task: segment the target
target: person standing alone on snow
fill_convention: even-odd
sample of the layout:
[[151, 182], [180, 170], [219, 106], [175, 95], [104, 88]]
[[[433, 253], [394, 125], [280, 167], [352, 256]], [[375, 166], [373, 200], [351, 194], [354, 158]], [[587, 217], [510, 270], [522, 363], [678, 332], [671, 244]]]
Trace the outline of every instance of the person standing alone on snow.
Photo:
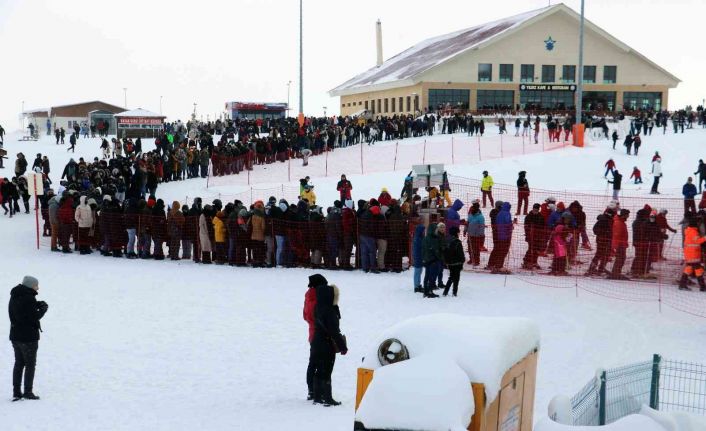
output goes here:
[[604, 167], [606, 167], [606, 171], [604, 175], [606, 178], [609, 172], [612, 174], [616, 166], [616, 165], [612, 158], [605, 163]]
[[612, 180], [608, 180], [608, 183], [613, 184], [613, 194], [612, 196], [613, 200], [619, 200], [619, 196], [621, 188], [622, 178], [622, 174], [620, 174], [618, 170], [614, 170], [613, 173], [613, 178]]
[[706, 182], [706, 164], [702, 161], [704, 160], [700, 159], [698, 167], [696, 172], [694, 172], [694, 176], [698, 174], [698, 190], [700, 194], [702, 191], [702, 183]]
[[[48, 306], [45, 302], [36, 300], [39, 288], [38, 280], [31, 276], [25, 276], [22, 283], [12, 289], [8, 308], [10, 321], [10, 340], [14, 349], [15, 361], [13, 371], [13, 402], [20, 399], [39, 400], [38, 396], [33, 393], [33, 383], [35, 371], [37, 351], [41, 328], [40, 320], [48, 310]], [[21, 386], [24, 371], [24, 393], [21, 391]]]
[[309, 282], [308, 289], [305, 296], [303, 311], [303, 319], [307, 322], [309, 334], [308, 337], [308, 341], [310, 345], [310, 353], [306, 376], [306, 378], [308, 389], [308, 396], [306, 399], [310, 401], [314, 399], [314, 385], [315, 365], [314, 358], [311, 353], [311, 344], [314, 336], [315, 326], [315, 321], [314, 312], [316, 304], [316, 286], [312, 285], [312, 275]]
[[697, 191], [696, 187], [693, 183], [692, 177], [688, 177], [687, 183], [683, 185], [682, 193], [684, 197], [684, 213], [696, 213], [696, 209], [695, 198]]
[[659, 194], [658, 189], [660, 180], [662, 176], [661, 159], [658, 155], [653, 156], [652, 169], [652, 173], [654, 177], [654, 181], [650, 193], [653, 194]]

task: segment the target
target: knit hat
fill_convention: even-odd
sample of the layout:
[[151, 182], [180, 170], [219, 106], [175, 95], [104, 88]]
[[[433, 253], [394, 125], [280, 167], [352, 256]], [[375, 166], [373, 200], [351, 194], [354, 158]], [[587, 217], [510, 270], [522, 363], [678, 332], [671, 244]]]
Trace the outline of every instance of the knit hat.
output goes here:
[[328, 284], [328, 282], [324, 276], [318, 273], [313, 275], [309, 276], [309, 282], [308, 286], [311, 287], [326, 285]]
[[533, 206], [533, 209], [540, 209], [541, 207], [541, 205], [537, 203], [536, 202]]
[[30, 288], [35, 289], [37, 288], [39, 283], [38, 282], [37, 278], [27, 275], [23, 277], [22, 285], [23, 285]]
[[446, 229], [446, 225], [442, 222], [441, 222], [437, 224], [437, 232], [440, 228], [441, 229], [445, 230]]
[[112, 201], [112, 199], [110, 195], [104, 195], [103, 197], [103, 201], [108, 201], [108, 202]]

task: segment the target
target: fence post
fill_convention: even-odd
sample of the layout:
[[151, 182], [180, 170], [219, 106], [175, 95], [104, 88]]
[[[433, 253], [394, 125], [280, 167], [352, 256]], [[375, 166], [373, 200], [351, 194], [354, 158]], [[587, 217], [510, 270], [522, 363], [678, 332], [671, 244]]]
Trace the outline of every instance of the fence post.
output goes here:
[[658, 410], [659, 404], [659, 392], [660, 374], [661, 356], [658, 354], [653, 354], [653, 361], [652, 374], [650, 396], [650, 404], [649, 404], [652, 409]]
[[602, 426], [606, 424], [606, 371], [602, 369], [600, 376], [599, 402], [599, 425]]
[[398, 151], [399, 141], [396, 142], [395, 152], [395, 156], [394, 160], [393, 171], [396, 171], [396, 166]]
[[452, 135], [451, 140], [451, 148], [452, 164], [455, 164], [454, 149], [454, 139]]
[[422, 163], [423, 165], [427, 163], [425, 163], [426, 147], [426, 139], [424, 140], [423, 151], [423, 163]]

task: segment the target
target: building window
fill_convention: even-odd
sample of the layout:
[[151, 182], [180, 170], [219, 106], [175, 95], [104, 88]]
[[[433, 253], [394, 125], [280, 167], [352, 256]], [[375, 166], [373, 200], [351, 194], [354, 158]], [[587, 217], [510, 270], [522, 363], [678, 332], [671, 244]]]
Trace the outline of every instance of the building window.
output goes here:
[[570, 91], [548, 90], [529, 90], [527, 91], [520, 91], [520, 104], [522, 109], [556, 109], [560, 110], [573, 109], [574, 103], [574, 93]]
[[382, 111], [382, 103], [381, 99], [377, 99], [377, 111], [375, 112], [381, 113]]
[[394, 113], [395, 113], [396, 109], [396, 100], [393, 96], [393, 98], [391, 98], [391, 112]]
[[490, 82], [492, 79], [492, 64], [486, 63], [480, 63], [478, 66], [478, 81], [481, 82]]
[[551, 83], [555, 82], [555, 66], [553, 65], [542, 65], [542, 82], [545, 83]]
[[576, 66], [574, 65], [564, 65], [562, 68], [562, 77], [561, 79], [562, 83], [567, 84], [572, 84], [576, 82]]
[[470, 90], [454, 89], [430, 89], [428, 95], [428, 107], [429, 111], [433, 111], [447, 109], [453, 109], [457, 108], [464, 109], [469, 109]]
[[583, 83], [587, 83], [591, 84], [596, 82], [596, 66], [584, 66], [583, 71]]
[[366, 99], [365, 104], [365, 110], [368, 110], [369, 108], [369, 103]]
[[514, 72], [513, 64], [500, 64], [499, 67], [499, 81], [502, 82], [512, 82], [513, 80], [513, 70]]
[[522, 64], [521, 67], [521, 82], [524, 83], [533, 83], [534, 81], [534, 65], [532, 64]]
[[387, 113], [389, 112], [389, 100], [390, 99], [386, 98], [384, 100], [384, 112]]
[[402, 112], [404, 111], [403, 97], [399, 97], [398, 103], [399, 105], [399, 111]]
[[648, 109], [661, 110], [661, 106], [662, 92], [625, 92], [623, 96], [623, 109], [627, 110]]
[[514, 101], [514, 91], [510, 90], [477, 90], [477, 109], [512, 109]]
[[603, 73], [603, 83], [606, 84], [615, 84], [617, 80], [617, 66], [604, 66]]
[[407, 96], [406, 101], [406, 111], [409, 112], [411, 111], [411, 96]]
[[616, 93], [614, 92], [587, 91], [583, 93], [583, 108], [587, 110], [598, 111], [614, 111], [615, 107]]
[[416, 111], [414, 112], [419, 111], [419, 95], [414, 94], [414, 109]]

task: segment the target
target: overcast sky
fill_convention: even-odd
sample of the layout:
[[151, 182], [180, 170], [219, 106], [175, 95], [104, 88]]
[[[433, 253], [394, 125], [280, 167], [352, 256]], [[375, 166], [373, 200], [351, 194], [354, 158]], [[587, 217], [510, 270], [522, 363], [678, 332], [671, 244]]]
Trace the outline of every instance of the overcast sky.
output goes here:
[[[171, 119], [187, 118], [196, 105], [198, 115], [220, 115], [227, 101], [287, 102], [287, 82], [292, 80], [290, 102], [296, 114], [298, 107], [298, 0], [201, 0], [193, 2], [145, 0], [123, 0], [112, 2], [89, 0], [0, 0], [0, 123], [7, 129], [16, 129], [23, 100], [27, 109], [94, 100], [123, 105], [123, 87], [127, 87], [127, 105], [158, 112], [161, 95], [163, 113]], [[329, 113], [338, 113], [338, 101], [328, 97], [327, 91], [375, 64], [375, 20], [382, 19], [385, 59], [426, 38], [548, 5], [547, 0], [495, 0], [488, 2], [461, 0], [428, 1], [414, 0], [304, 0], [304, 104], [306, 113], [320, 115], [326, 105]], [[682, 83], [670, 93], [669, 108], [701, 103], [706, 94], [706, 58], [700, 42], [706, 8], [705, 0], [586, 0], [586, 17], [680, 78]], [[581, 0], [567, 0], [563, 2], [578, 11]]]

